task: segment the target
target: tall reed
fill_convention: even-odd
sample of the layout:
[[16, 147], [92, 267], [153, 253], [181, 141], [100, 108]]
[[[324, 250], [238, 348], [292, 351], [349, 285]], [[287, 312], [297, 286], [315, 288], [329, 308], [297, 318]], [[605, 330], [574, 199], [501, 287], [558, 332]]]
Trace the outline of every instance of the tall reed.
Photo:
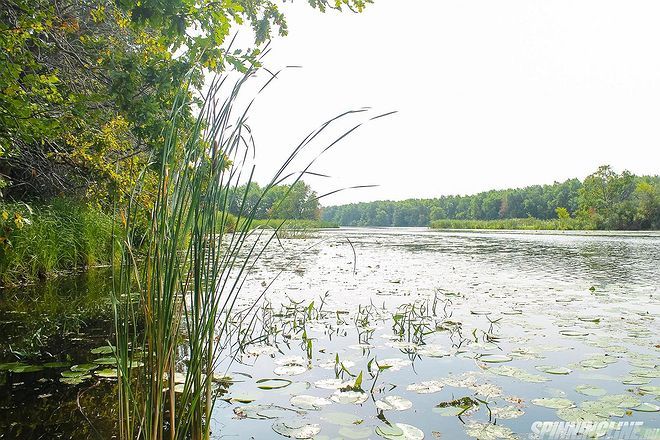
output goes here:
[[[187, 90], [182, 92], [173, 108], [170, 124], [160, 154], [151, 161], [160, 167], [158, 188], [145, 237], [136, 237], [140, 228], [136, 228], [140, 207], [132, 201], [117, 212], [124, 229], [120, 249], [121, 267], [113, 274], [113, 288], [119, 385], [119, 433], [121, 439], [209, 439], [211, 434], [210, 418], [214, 403], [214, 373], [224, 344], [220, 343], [231, 331], [229, 320], [246, 278], [263, 252], [276, 236], [279, 229], [254, 229], [252, 224], [260, 202], [272, 187], [288, 179], [296, 182], [309, 170], [316, 158], [309, 162], [301, 172], [291, 173], [287, 170], [295, 158], [336, 120], [365, 110], [348, 111], [329, 121], [310, 133], [290, 154], [265, 188], [258, 203], [247, 208], [246, 197], [242, 200], [237, 218], [229, 216], [228, 203], [240, 184], [252, 181], [255, 166], [251, 162], [254, 145], [246, 119], [252, 101], [239, 110], [239, 91], [258, 70], [253, 67], [233, 84], [225, 77], [215, 79], [201, 107], [194, 127], [182, 127], [182, 115], [189, 104]], [[362, 124], [358, 123], [340, 135], [321, 152], [326, 151]], [[185, 369], [185, 383], [176, 390], [175, 375], [177, 369]], [[138, 200], [143, 187], [138, 184], [131, 200]], [[140, 251], [134, 248], [132, 243], [145, 243]]]

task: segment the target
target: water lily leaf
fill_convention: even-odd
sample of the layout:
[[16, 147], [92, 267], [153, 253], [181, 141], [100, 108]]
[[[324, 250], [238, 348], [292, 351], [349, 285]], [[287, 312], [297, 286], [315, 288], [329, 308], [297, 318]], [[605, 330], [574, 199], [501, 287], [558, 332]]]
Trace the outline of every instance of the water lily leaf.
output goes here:
[[511, 361], [512, 359], [511, 357], [507, 355], [489, 354], [484, 354], [486, 355], [482, 355], [477, 359], [480, 361], [488, 363], [502, 363]]
[[377, 368], [384, 369], [392, 371], [398, 371], [407, 366], [411, 365], [412, 363], [409, 359], [393, 358], [389, 358], [387, 359], [378, 360], [372, 364], [372, 370], [374, 367]]
[[429, 344], [421, 346], [417, 349], [417, 354], [421, 356], [434, 357], [443, 357], [451, 355], [451, 352], [444, 350], [440, 345]]
[[660, 386], [652, 386], [648, 385], [647, 387], [646, 385], [644, 386], [639, 387], [640, 391], [650, 394], [660, 395]]
[[537, 383], [550, 381], [545, 377], [539, 375], [531, 374], [519, 368], [508, 366], [503, 365], [503, 366], [494, 367], [487, 370], [487, 371], [498, 375], [510, 377], [526, 382]]
[[34, 365], [18, 365], [20, 366], [15, 366], [10, 368], [9, 371], [13, 372], [14, 373], [27, 373], [36, 372], [44, 370], [44, 366]]
[[411, 425], [400, 423], [395, 423], [390, 426], [388, 425], [378, 426], [376, 429], [376, 433], [383, 438], [390, 440], [424, 440], [424, 433], [419, 429]]
[[372, 427], [352, 426], [342, 426], [338, 432], [341, 437], [344, 438], [353, 440], [368, 439], [374, 431]]
[[415, 383], [408, 385], [406, 389], [409, 391], [413, 391], [419, 394], [426, 394], [435, 393], [441, 391], [443, 387], [443, 382], [435, 380], [425, 381], [419, 383]]
[[465, 412], [466, 408], [455, 406], [447, 406], [445, 407], [436, 407], [432, 408], [432, 412], [439, 414], [440, 416], [451, 417], [457, 416]]
[[286, 437], [297, 439], [310, 439], [315, 437], [321, 430], [320, 424], [315, 424], [307, 423], [302, 420], [289, 420], [287, 421], [282, 421], [276, 422], [272, 425], [272, 429], [279, 434]]
[[360, 404], [365, 402], [368, 398], [367, 393], [359, 391], [344, 391], [338, 390], [331, 396], [331, 400], [337, 403], [346, 404]]
[[90, 350], [91, 354], [110, 354], [114, 353], [116, 349], [115, 348], [114, 346], [106, 345], [105, 346], [101, 346]]
[[607, 394], [606, 390], [597, 386], [591, 385], [579, 385], [574, 389], [579, 393], [585, 395], [594, 397], [598, 397], [603, 396]]
[[234, 412], [238, 418], [263, 419], [275, 419], [292, 415], [298, 413], [294, 410], [271, 404], [249, 404], [247, 405], [241, 406], [234, 408]]
[[656, 412], [660, 411], [660, 406], [654, 404], [648, 403], [645, 402], [631, 409], [635, 410], [633, 411], [646, 412]]
[[290, 400], [290, 404], [301, 409], [306, 410], [320, 410], [322, 406], [326, 406], [332, 404], [332, 401], [323, 397], [320, 397], [308, 395], [299, 395], [293, 396]]
[[363, 420], [354, 414], [342, 412], [325, 412], [325, 411], [321, 413], [321, 419], [332, 424], [342, 426], [352, 426], [362, 424]]
[[563, 398], [540, 398], [531, 400], [531, 403], [535, 404], [535, 405], [553, 409], [557, 409], [568, 408], [575, 406], [571, 400]]
[[636, 376], [646, 378], [660, 378], [660, 369], [652, 368], [648, 369], [638, 369], [630, 371], [630, 375], [632, 376]]
[[279, 358], [274, 361], [275, 364], [282, 366], [294, 365], [298, 365], [303, 366], [307, 364], [307, 362], [302, 356], [296, 355], [292, 355], [290, 356], [286, 356]]
[[70, 369], [71, 371], [86, 372], [94, 370], [98, 368], [99, 366], [98, 364], [88, 363], [87, 364], [83, 364], [73, 365]]
[[563, 408], [557, 410], [556, 415], [562, 420], [575, 423], [580, 422], [597, 422], [602, 421], [608, 419], [598, 415], [584, 410], [580, 408]]
[[116, 365], [118, 360], [114, 357], [100, 357], [102, 358], [98, 358], [93, 361], [95, 364], [104, 365]]
[[275, 374], [280, 375], [290, 376], [303, 374], [307, 371], [307, 367], [300, 365], [283, 365], [275, 368], [273, 371]]
[[591, 333], [587, 332], [578, 330], [561, 330], [558, 332], [562, 335], [566, 336], [575, 337], [587, 336]]
[[491, 410], [492, 416], [498, 419], [514, 419], [519, 417], [525, 414], [523, 410], [515, 406], [510, 405], [505, 407], [496, 407]]
[[63, 378], [74, 378], [83, 376], [87, 374], [89, 372], [85, 371], [76, 371], [66, 370], [68, 371], [63, 371], [60, 373]]
[[271, 378], [263, 378], [265, 379], [260, 379], [255, 382], [259, 385], [256, 386], [260, 389], [267, 390], [271, 390], [284, 388], [290, 385], [292, 381], [287, 379]]
[[564, 367], [542, 366], [537, 366], [536, 369], [543, 372], [550, 374], [561, 375], [565, 375], [569, 374], [573, 371], [570, 368]]
[[381, 410], [394, 410], [401, 411], [409, 409], [413, 406], [412, 402], [409, 400], [399, 396], [391, 395], [392, 396], [387, 396], [375, 402], [376, 407]]
[[323, 389], [327, 389], [334, 390], [346, 387], [347, 386], [351, 386], [352, 384], [351, 382], [347, 382], [337, 378], [333, 378], [329, 379], [325, 379], [314, 382], [315, 387]]
[[117, 369], [102, 369], [104, 370], [99, 370], [94, 373], [97, 376], [103, 378], [116, 378], [118, 377], [118, 373]]
[[276, 347], [268, 345], [251, 345], [244, 351], [249, 355], [255, 356], [264, 355], [271, 355], [277, 353], [278, 351]]
[[641, 402], [635, 397], [631, 395], [625, 394], [618, 394], [616, 395], [609, 395], [602, 397], [599, 401], [621, 408], [632, 408], [641, 404]]
[[622, 383], [626, 385], [645, 385], [650, 383], [652, 379], [642, 377], [634, 376], [627, 376], [622, 379]]
[[466, 433], [468, 436], [476, 438], [479, 440], [484, 440], [515, 439], [513, 432], [508, 427], [501, 425], [495, 425], [487, 423], [483, 423], [474, 421], [471, 421], [465, 424]]

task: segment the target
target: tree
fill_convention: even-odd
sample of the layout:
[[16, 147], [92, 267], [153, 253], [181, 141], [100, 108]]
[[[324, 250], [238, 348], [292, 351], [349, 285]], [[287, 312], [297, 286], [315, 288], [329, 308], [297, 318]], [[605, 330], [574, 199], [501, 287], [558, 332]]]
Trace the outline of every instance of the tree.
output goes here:
[[[203, 85], [203, 71], [220, 72], [232, 67], [242, 71], [258, 62], [261, 49], [274, 34], [287, 35], [286, 21], [274, 1], [268, 0], [57, 0], [6, 0], [0, 3], [0, 42], [2, 58], [0, 70], [0, 177], [5, 196], [16, 199], [49, 197], [59, 194], [86, 196], [91, 200], [108, 200], [109, 193], [120, 196], [131, 189], [139, 172], [160, 147], [174, 100], [185, 84], [190, 84], [191, 95]], [[322, 11], [330, 8], [360, 11], [372, 0], [309, 0], [310, 5]], [[229, 38], [236, 26], [250, 26], [254, 33], [253, 44], [245, 48], [233, 47]], [[187, 110], [190, 123], [194, 102], [191, 98], [191, 105]]]

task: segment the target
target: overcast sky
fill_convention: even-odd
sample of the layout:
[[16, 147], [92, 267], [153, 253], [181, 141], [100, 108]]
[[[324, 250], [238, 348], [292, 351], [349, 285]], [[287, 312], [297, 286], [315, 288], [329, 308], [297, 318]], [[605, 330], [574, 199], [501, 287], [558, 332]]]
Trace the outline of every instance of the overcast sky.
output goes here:
[[[264, 182], [297, 142], [325, 120], [342, 111], [367, 106], [373, 108], [371, 115], [398, 109], [397, 115], [369, 122], [319, 160], [313, 171], [329, 174], [332, 178], [306, 178], [319, 193], [349, 185], [378, 184], [377, 188], [346, 191], [323, 200], [324, 205], [385, 199], [423, 198], [451, 194], [469, 194], [484, 190], [548, 183], [574, 177], [582, 178], [604, 163], [640, 174], [660, 174], [660, 25], [659, 1], [561, 0], [543, 1], [441, 0], [378, 0], [362, 14], [319, 14], [300, 0], [286, 6], [290, 36], [276, 39], [265, 63], [273, 70], [286, 65], [299, 65], [303, 68], [287, 70], [260, 97], [250, 119], [258, 145], [258, 180]], [[329, 136], [310, 150], [310, 156], [328, 143]], [[348, 126], [339, 124], [331, 133], [338, 135]], [[309, 156], [305, 156], [293, 169], [300, 169]], [[359, 114], [349, 122], [360, 122], [366, 118]]]

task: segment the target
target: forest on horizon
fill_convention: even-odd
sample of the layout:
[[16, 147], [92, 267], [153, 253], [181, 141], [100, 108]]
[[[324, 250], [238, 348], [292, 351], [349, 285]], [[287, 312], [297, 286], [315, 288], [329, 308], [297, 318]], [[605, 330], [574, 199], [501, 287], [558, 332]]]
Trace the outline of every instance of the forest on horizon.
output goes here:
[[603, 165], [582, 181], [576, 178], [550, 184], [481, 192], [473, 195], [454, 195], [428, 199], [410, 199], [399, 201], [376, 201], [324, 207], [322, 213], [322, 220], [346, 226], [405, 227], [424, 227], [443, 220], [480, 221], [493, 221], [509, 219], [565, 220], [572, 221], [576, 229], [590, 229], [641, 230], [660, 229], [660, 176], [638, 176], [626, 171], [617, 174], [609, 165]]

